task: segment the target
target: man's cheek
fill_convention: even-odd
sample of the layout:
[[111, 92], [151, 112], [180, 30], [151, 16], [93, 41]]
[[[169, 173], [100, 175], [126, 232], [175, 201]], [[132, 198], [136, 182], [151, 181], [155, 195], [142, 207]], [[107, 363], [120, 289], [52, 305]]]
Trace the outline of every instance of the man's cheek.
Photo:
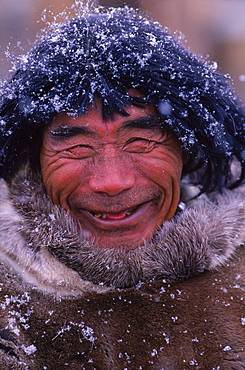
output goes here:
[[47, 166], [42, 169], [42, 174], [44, 186], [48, 195], [55, 204], [59, 204], [59, 199], [62, 192], [66, 187], [69, 182], [69, 178], [68, 173], [59, 169], [60, 170], [51, 167], [53, 166]]
[[160, 186], [163, 186], [169, 183], [172, 183], [172, 181], [179, 181], [181, 172], [181, 166], [175, 166], [175, 163], [169, 162], [171, 163], [166, 163], [166, 161], [160, 160], [155, 161], [153, 160], [146, 160], [148, 161], [143, 161], [139, 164], [138, 165], [139, 173], [140, 173], [142, 177], [147, 178]]
[[52, 201], [56, 204], [61, 204], [68, 195], [72, 190], [72, 188], [74, 185], [74, 180], [72, 180], [68, 174], [63, 172], [58, 172], [60, 173], [55, 173], [51, 174], [47, 181], [45, 185], [47, 191]]

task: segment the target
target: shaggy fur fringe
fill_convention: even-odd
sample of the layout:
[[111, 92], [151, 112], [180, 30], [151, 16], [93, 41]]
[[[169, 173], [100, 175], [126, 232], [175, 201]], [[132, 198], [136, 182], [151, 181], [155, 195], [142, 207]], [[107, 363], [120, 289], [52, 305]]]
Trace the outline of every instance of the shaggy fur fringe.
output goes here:
[[[53, 205], [45, 193], [41, 179], [24, 169], [17, 174], [9, 187], [2, 179], [0, 185], [1, 194], [0, 207], [0, 253], [1, 259], [6, 261], [17, 271], [22, 274], [24, 280], [35, 285], [41, 289], [61, 295], [78, 295], [88, 291], [103, 292], [113, 288], [124, 288], [134, 286], [141, 281], [148, 281], [154, 279], [185, 279], [211, 269], [218, 268], [228, 260], [235, 252], [236, 248], [245, 241], [244, 191], [240, 189], [231, 191], [227, 191], [220, 195], [213, 194], [209, 199], [205, 194], [196, 199], [186, 203], [186, 208], [170, 221], [164, 223], [151, 241], [127, 253], [99, 248], [84, 237], [69, 214], [60, 207]], [[185, 184], [185, 190], [192, 189], [191, 185]]]

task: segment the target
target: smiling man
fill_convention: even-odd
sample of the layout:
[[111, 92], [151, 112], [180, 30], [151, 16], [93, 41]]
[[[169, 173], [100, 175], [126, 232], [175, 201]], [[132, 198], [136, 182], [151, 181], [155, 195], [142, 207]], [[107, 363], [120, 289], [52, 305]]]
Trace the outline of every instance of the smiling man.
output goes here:
[[199, 369], [242, 369], [245, 363], [244, 346], [244, 273], [245, 251], [241, 246], [245, 241], [244, 193], [245, 114], [243, 108], [224, 77], [215, 71], [212, 65], [190, 53], [165, 29], [131, 9], [96, 9], [90, 14], [78, 9], [75, 17], [62, 23], [52, 22], [27, 55], [20, 58], [15, 71], [3, 87], [0, 105], [0, 277], [0, 369], [84, 369], [88, 370], [155, 369]]
[[128, 251], [144, 244], [144, 240], [150, 240], [154, 233], [164, 220], [170, 220], [175, 213], [179, 200], [182, 159], [181, 148], [174, 134], [168, 128], [162, 129], [157, 127], [159, 120], [150, 105], [143, 108], [131, 107], [126, 109], [127, 117], [116, 115], [113, 120], [102, 121], [101, 109], [90, 108], [85, 116], [74, 118], [64, 113], [55, 117], [45, 132], [40, 158], [43, 182], [49, 196], [55, 204], [59, 204], [71, 214], [87, 237], [95, 240], [96, 244], [104, 248], [120, 249]]

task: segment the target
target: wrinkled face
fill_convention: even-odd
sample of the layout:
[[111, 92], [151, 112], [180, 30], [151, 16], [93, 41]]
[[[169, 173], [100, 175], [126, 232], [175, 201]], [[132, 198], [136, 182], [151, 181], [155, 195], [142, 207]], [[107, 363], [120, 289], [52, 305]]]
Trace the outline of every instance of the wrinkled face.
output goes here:
[[180, 179], [182, 168], [182, 155], [180, 145], [172, 132], [168, 129], [157, 129], [151, 126], [159, 120], [152, 106], [143, 107], [130, 107], [126, 109], [129, 116], [116, 115], [113, 120], [103, 121], [100, 109], [91, 108], [85, 116], [75, 118], [65, 113], [56, 116], [44, 133], [44, 138], [40, 158], [43, 181], [48, 194], [54, 203], [63, 206], [79, 224], [85, 235], [103, 248], [111, 248], [129, 251], [149, 240], [164, 220], [169, 220], [173, 217], [179, 201]]

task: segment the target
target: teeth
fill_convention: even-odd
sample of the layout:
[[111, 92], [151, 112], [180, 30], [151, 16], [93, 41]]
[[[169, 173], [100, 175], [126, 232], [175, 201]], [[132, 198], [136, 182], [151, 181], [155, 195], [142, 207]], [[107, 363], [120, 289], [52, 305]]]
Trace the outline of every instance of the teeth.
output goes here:
[[99, 214], [94, 214], [95, 217], [100, 218], [102, 217], [102, 214], [97, 213]]
[[[103, 219], [107, 219], [108, 217], [108, 215], [103, 213], [94, 213], [94, 215], [93, 213], [94, 217]], [[126, 217], [128, 217], [134, 212], [132, 211], [126, 211], [125, 214]]]

